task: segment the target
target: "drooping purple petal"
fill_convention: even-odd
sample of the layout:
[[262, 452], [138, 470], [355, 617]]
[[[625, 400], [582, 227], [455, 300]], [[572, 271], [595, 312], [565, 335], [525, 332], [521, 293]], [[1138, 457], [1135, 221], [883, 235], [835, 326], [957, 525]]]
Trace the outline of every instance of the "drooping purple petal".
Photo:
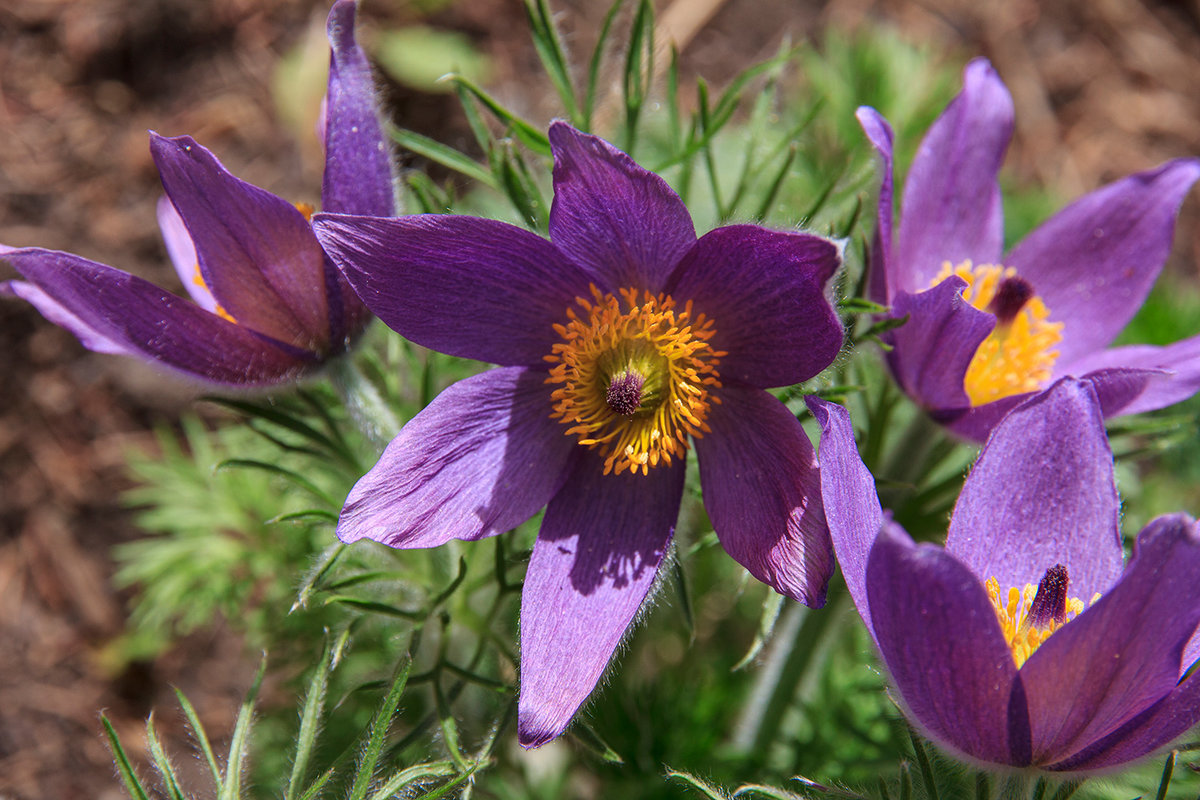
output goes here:
[[892, 314], [896, 317], [909, 316], [906, 324], [885, 334], [892, 349], [887, 355], [888, 363], [901, 386], [923, 407], [940, 412], [938, 422], [947, 423], [971, 406], [964, 385], [966, 371], [979, 346], [994, 328], [995, 318], [990, 314], [978, 310], [965, 301], [961, 293], [966, 281], [952, 275], [932, 289], [913, 294], [903, 291], [895, 293]]
[[713, 230], [702, 237], [684, 257], [665, 287], [679, 304], [691, 299], [695, 310], [714, 320], [716, 331], [710, 343], [717, 350], [726, 352], [718, 367], [723, 380], [733, 380], [763, 388], [795, 384], [818, 374], [835, 359], [844, 338], [841, 324], [825, 293], [825, 284], [841, 264], [841, 254], [835, 243], [811, 234], [772, 231], [754, 225], [733, 225]]
[[13, 281], [7, 289], [34, 304], [48, 319], [74, 333], [86, 347], [100, 352], [133, 355], [150, 362], [175, 369], [210, 382], [233, 386], [267, 385], [294, 378], [317, 363], [315, 356], [236, 325], [129, 273], [62, 252], [31, 248], [6, 252], [3, 258], [30, 282]]
[[209, 312], [216, 311], [216, 302], [201, 277], [194, 246], [181, 217], [165, 194], [158, 200], [156, 209], [158, 222], [168, 254], [184, 288], [196, 303]]
[[184, 221], [196, 249], [204, 281], [217, 302], [243, 326], [307, 350], [324, 353], [329, 343], [329, 325], [323, 254], [304, 216], [290, 203], [231, 175], [209, 151], [188, 137], [167, 138], [151, 134], [151, 150], [169, 198]]
[[551, 243], [530, 232], [505, 223], [473, 217], [448, 215], [416, 215], [390, 219], [320, 214], [312, 224], [322, 244], [368, 307], [388, 326], [422, 346], [453, 355], [507, 365], [540, 366], [560, 337], [552, 326], [567, 323], [567, 312], [576, 297], [590, 298], [587, 275], [563, 258]]
[[1194, 182], [1200, 178], [1200, 159], [1177, 159], [1152, 170], [1126, 177], [1074, 201], [1036, 229], [1011, 252], [1004, 262], [1031, 283], [1046, 304], [1052, 320], [1064, 322], [1063, 337], [1058, 347], [1062, 363], [1069, 363], [1107, 346], [1142, 305], [1170, 251], [1178, 208]]
[[903, 193], [901, 217], [889, 286], [891, 291], [917, 292], [928, 288], [946, 260], [955, 265], [968, 258], [977, 264], [998, 263], [1003, 247], [1002, 205], [997, 175], [1012, 133], [1014, 112], [1011, 95], [986, 59], [975, 59], [964, 69], [963, 88], [928, 131], [910, 168]]
[[377, 463], [352, 489], [340, 516], [336, 535], [346, 543], [367, 538], [398, 548], [434, 547], [452, 539], [474, 540], [506, 531], [532, 517], [559, 489], [570, 454], [576, 446], [575, 438], [564, 436], [565, 428], [550, 419], [550, 390], [544, 383], [545, 373], [510, 367], [494, 369], [453, 384], [401, 429]]
[[[1021, 669], [1029, 703], [1035, 760], [1044, 764], [1064, 761], [1132, 720], [1176, 689], [1182, 652], [1200, 620], [1200, 530], [1189, 516], [1179, 514], [1157, 518], [1142, 531], [1128, 568], [1117, 583], [1094, 604], [1044, 642]], [[1189, 713], [1200, 717], [1200, 709], [1193, 708]]]
[[1182, 401], [1200, 391], [1200, 336], [1194, 336], [1166, 346], [1132, 345], [1098, 351], [1076, 360], [1063, 368], [1063, 373], [1082, 376], [1101, 371], [1118, 371], [1128, 376], [1127, 386], [1118, 399], [1116, 395], [1117, 387], [1112, 388], [1112, 402], [1104, 404], [1106, 416], [1137, 413], [1163, 408]]
[[663, 179], [639, 166], [628, 156], [598, 137], [581, 133], [560, 120], [550, 125], [549, 136], [554, 156], [554, 197], [549, 222], [550, 239], [567, 257], [587, 271], [598, 284], [614, 290], [627, 287], [657, 292], [678, 262], [696, 241], [694, 226], [684, 203]]
[[372, 76], [366, 57], [356, 40], [354, 31], [356, 4], [354, 0], [337, 0], [331, 9], [327, 23], [327, 33], [332, 48], [326, 101], [325, 168], [322, 189], [322, 211], [387, 217], [395, 214], [395, 207], [391, 158], [377, 114]]
[[705, 507], [725, 551], [759, 580], [787, 596], [816, 609], [824, 604], [826, 588], [833, 569], [833, 552], [821, 502], [821, 479], [814, 450], [798, 420], [782, 403], [765, 392], [754, 388], [726, 387], [720, 391], [721, 405], [712, 407], [708, 420], [712, 432], [694, 440], [699, 462]]
[[1123, 560], [1112, 455], [1098, 402], [1089, 382], [1066, 378], [1013, 410], [994, 430], [963, 487], [950, 522], [946, 549], [972, 570], [981, 582], [995, 576], [1003, 591], [1029, 583], [1036, 586], [1047, 569], [1059, 563], [1068, 567], [1072, 595], [1086, 598], [1108, 589], [1122, 572]]
[[883, 116], [873, 108], [862, 106], [857, 109], [856, 116], [866, 136], [881, 158], [881, 178], [877, 205], [876, 228], [873, 235], [869, 257], [868, 296], [871, 301], [886, 305], [890, 299], [890, 282], [887, 276], [891, 266], [894, 204], [893, 196], [894, 166], [893, 144], [894, 136], [892, 128]]
[[521, 662], [518, 726], [520, 743], [527, 748], [540, 746], [560, 734], [596, 685], [624, 635], [642, 607], [670, 545], [682, 493], [685, 465], [683, 459], [654, 468], [647, 474], [602, 475], [602, 459], [594, 452], [581, 452], [566, 483], [549, 504], [525, 577], [520, 614]]
[[910, 716], [931, 738], [951, 750], [982, 761], [1021, 766], [1029, 763], [1029, 729], [1015, 665], [984, 587], [967, 567], [941, 548], [928, 544], [916, 545], [898, 525], [886, 520], [867, 561], [867, 589], [873, 625], [882, 656]]
[[804, 399], [822, 429], [819, 451], [820, 475], [824, 510], [834, 549], [849, 591], [869, 632], [875, 637], [868, 599], [866, 577], [868, 557], [883, 522], [883, 516], [872, 476], [859, 455], [849, 414], [842, 406], [810, 396]]

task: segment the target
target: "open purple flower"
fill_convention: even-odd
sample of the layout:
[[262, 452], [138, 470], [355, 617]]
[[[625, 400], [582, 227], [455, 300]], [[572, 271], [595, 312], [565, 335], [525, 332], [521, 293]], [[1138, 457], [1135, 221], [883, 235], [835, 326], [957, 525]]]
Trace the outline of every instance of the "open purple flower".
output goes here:
[[[346, 350], [368, 322], [370, 315], [323, 252], [309, 223], [310, 211], [242, 181], [226, 171], [215, 157], [189, 137], [165, 138], [151, 132], [151, 150], [167, 195], [159, 202], [159, 223], [171, 258], [193, 302], [189, 302], [131, 274], [72, 254], [38, 248], [0, 248], [0, 256], [26, 279], [0, 284], [0, 292], [27, 299], [49, 320], [71, 331], [90, 350], [134, 356], [212, 383], [233, 386], [262, 386], [292, 380]], [[379, 214], [394, 214], [390, 159], [376, 114], [369, 66], [354, 37], [354, 0], [339, 0], [331, 10], [327, 27], [332, 49], [324, 131], [326, 160], [322, 194], [325, 210]]]
[[951, 520], [946, 547], [914, 543], [901, 527], [882, 515], [871, 476], [859, 458], [846, 409], [814, 399], [808, 402], [823, 428], [819, 451], [824, 505], [835, 548], [851, 595], [881, 653], [909, 718], [934, 741], [973, 762], [1063, 772], [1101, 771], [1144, 756], [1165, 745], [1200, 721], [1200, 675], [1188, 673], [1200, 654], [1193, 636], [1200, 621], [1200, 525], [1183, 513], [1152, 520], [1138, 536], [1134, 554], [1124, 569], [1112, 459], [1097, 395], [1090, 382], [1068, 377], [1014, 409], [994, 430], [964, 486]]
[[889, 365], [903, 389], [938, 420], [962, 436], [980, 441], [1008, 410], [1063, 375], [1090, 376], [1106, 416], [1146, 411], [1171, 405], [1200, 391], [1200, 336], [1163, 347], [1137, 346], [1106, 349], [1140, 308], [1170, 251], [1176, 212], [1200, 172], [1200, 160], [1179, 159], [1128, 177], [1082, 197], [1046, 221], [1007, 254], [1003, 254], [1003, 218], [997, 174], [1013, 129], [1013, 105], [1008, 91], [988, 62], [979, 58], [966, 66], [962, 91], [927, 132], [905, 182], [899, 229], [893, 242], [893, 132], [875, 109], [860, 107], [858, 120], [884, 162], [876, 233], [872, 249], [871, 299], [891, 306], [895, 317], [910, 317], [905, 325], [889, 334]]
[[547, 506], [522, 591], [519, 741], [531, 748], [560, 735], [594, 687], [650, 591], [669, 549], [681, 499], [689, 442], [696, 448], [705, 503], [718, 537], [731, 556], [775, 590], [812, 606], [822, 605], [833, 558], [820, 504], [814, 451], [795, 416], [763, 388], [794, 384], [817, 374], [834, 360], [843, 334], [824, 289], [840, 262], [839, 246], [819, 236], [739, 224], [714, 230], [698, 239], [686, 207], [665, 182], [607, 143], [560, 122], [549, 128], [554, 161], [550, 240], [501, 222], [463, 216], [425, 215], [389, 219], [321, 214], [313, 220], [319, 239], [371, 310], [398, 333], [434, 350], [502, 365], [451, 386], [409, 423], [349, 495], [336, 532], [346, 542], [367, 538], [402, 548], [432, 547], [452, 539], [475, 540], [511, 529]]

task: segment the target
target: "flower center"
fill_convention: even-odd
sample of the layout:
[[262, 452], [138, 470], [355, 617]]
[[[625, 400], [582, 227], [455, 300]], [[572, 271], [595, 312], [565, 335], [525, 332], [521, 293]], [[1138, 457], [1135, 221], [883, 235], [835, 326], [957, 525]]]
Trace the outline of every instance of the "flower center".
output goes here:
[[1036, 588], [1031, 584], [1026, 584], [1022, 591], [1014, 587], [1007, 590], [1007, 598], [1002, 598], [998, 580], [993, 576], [984, 583], [1000, 623], [1004, 638], [1012, 653], [1015, 664], [1019, 669], [1044, 641], [1084, 609], [1083, 601], [1068, 596], [1069, 579], [1065, 565], [1058, 564], [1048, 569]]
[[562, 339], [544, 359], [551, 364], [547, 384], [559, 384], [551, 396], [554, 404], [551, 417], [569, 426], [564, 433], [605, 454], [604, 473], [641, 472], [686, 454], [689, 436], [699, 437], [711, 430], [705, 421], [711, 405], [721, 403], [710, 391], [721, 386], [716, 366], [726, 353], [712, 350], [709, 341], [716, 331], [711, 319], [693, 313], [691, 301], [680, 311], [671, 297], [626, 288], [617, 295], [605, 294], [591, 286], [592, 301], [579, 297], [567, 312], [568, 324], [554, 326]]
[[968, 260], [956, 266], [947, 261], [930, 285], [935, 286], [954, 274], [968, 282], [962, 297], [974, 307], [996, 315], [996, 327], [980, 345], [970, 363], [964, 381], [964, 388], [973, 406], [978, 406], [1010, 396], [1039, 390], [1050, 380], [1053, 366], [1059, 354], [1054, 348], [1062, 337], [1063, 322], [1048, 322], [1049, 311], [1028, 282], [1017, 276], [1014, 268], [988, 264], [975, 266]]

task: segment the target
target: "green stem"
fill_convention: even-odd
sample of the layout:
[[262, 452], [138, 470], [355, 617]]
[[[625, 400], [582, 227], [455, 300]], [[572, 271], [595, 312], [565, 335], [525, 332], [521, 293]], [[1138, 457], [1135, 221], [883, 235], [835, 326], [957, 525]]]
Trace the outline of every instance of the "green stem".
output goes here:
[[381, 452], [402, 427], [393, 411], [383, 399], [375, 385], [362, 374], [350, 354], [329, 361], [328, 374], [336, 390], [342, 399], [353, 422], [369, 441]]

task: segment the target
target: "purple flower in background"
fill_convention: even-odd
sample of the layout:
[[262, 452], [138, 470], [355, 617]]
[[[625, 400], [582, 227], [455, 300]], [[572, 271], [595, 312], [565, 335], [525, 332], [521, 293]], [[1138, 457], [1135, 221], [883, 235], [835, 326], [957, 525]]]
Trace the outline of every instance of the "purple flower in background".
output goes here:
[[951, 519], [946, 547], [915, 543], [901, 527], [882, 515], [871, 476], [859, 458], [846, 409], [814, 399], [808, 402], [821, 425], [820, 460], [823, 499], [834, 546], [851, 595], [881, 653], [907, 715], [932, 740], [973, 762], [1063, 772], [1102, 770], [1148, 755], [1200, 722], [1200, 675], [1188, 673], [1200, 654], [1194, 634], [1200, 619], [1200, 526], [1185, 513], [1158, 517], [1139, 534], [1132, 558], [1124, 569], [1112, 459], [1097, 395], [1090, 382], [1068, 377], [1014, 409], [995, 429], [967, 479]]
[[[28, 300], [49, 320], [71, 331], [86, 347], [99, 352], [129, 355], [166, 366], [208, 382], [232, 386], [262, 386], [292, 380], [346, 350], [367, 323], [370, 315], [323, 252], [307, 219], [312, 212], [233, 177], [212, 154], [189, 137], [167, 138], [151, 133], [151, 150], [166, 192], [158, 207], [159, 223], [171, 258], [194, 303], [183, 299], [129, 273], [67, 253], [36, 248], [0, 248], [0, 256], [26, 279], [0, 284], [0, 291]], [[321, 201], [327, 211], [394, 214], [390, 159], [376, 114], [369, 66], [354, 37], [354, 0], [338, 0], [329, 15], [328, 29], [332, 52], [326, 107], [325, 142], [326, 160]]]
[[812, 606], [822, 605], [833, 558], [820, 503], [814, 451], [795, 416], [763, 388], [795, 384], [817, 374], [834, 360], [843, 339], [824, 286], [840, 264], [839, 246], [819, 236], [739, 225], [716, 229], [698, 239], [685, 205], [666, 183], [605, 142], [559, 122], [549, 128], [555, 168], [549, 240], [502, 222], [463, 216], [425, 215], [389, 219], [321, 214], [313, 220], [319, 239], [371, 310], [404, 337], [434, 350], [502, 365], [451, 386], [407, 425], [348, 497], [336, 532], [346, 542], [367, 538], [402, 548], [432, 547], [452, 539], [475, 540], [511, 529], [547, 507], [524, 582], [521, 610], [520, 742], [533, 748], [559, 735], [591, 692], [650, 591], [669, 549], [681, 500], [689, 440], [696, 448], [705, 503], [717, 535], [731, 556], [775, 590]]
[[893, 131], [875, 109], [860, 107], [858, 120], [884, 162], [876, 233], [872, 248], [871, 299], [891, 306], [895, 317], [909, 316], [907, 323], [889, 334], [889, 365], [903, 389], [938, 420], [962, 436], [981, 441], [1008, 410], [1063, 375], [1088, 376], [1096, 388], [1105, 416], [1152, 410], [1179, 402], [1200, 390], [1200, 336], [1164, 347], [1144, 346], [1108, 347], [1141, 306], [1170, 251], [1176, 212], [1200, 172], [1200, 160], [1179, 159], [1128, 177], [1082, 197], [1042, 224], [1007, 254], [1003, 254], [1003, 216], [997, 174], [1013, 130], [1013, 105], [1008, 91], [988, 62], [979, 58], [966, 66], [962, 91], [927, 132], [905, 182], [899, 229], [892, 240]]

